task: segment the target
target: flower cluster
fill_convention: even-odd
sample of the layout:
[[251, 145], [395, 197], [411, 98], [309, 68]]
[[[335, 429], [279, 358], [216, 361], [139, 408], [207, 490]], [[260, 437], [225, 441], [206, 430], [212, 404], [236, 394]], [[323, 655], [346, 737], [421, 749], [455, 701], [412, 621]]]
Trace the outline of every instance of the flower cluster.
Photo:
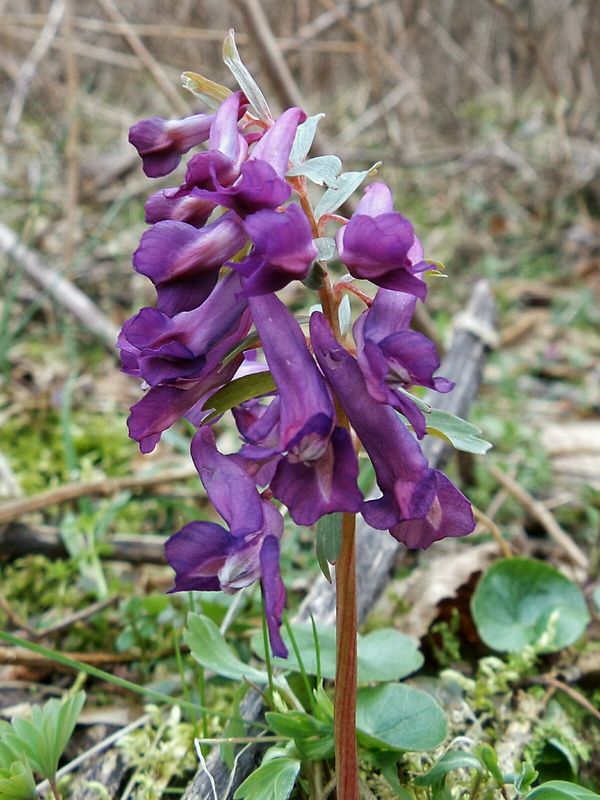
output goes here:
[[[174, 122], [154, 117], [137, 123], [129, 133], [149, 178], [171, 174], [185, 153], [206, 142], [207, 147], [190, 156], [181, 185], [154, 193], [144, 206], [148, 227], [132, 259], [135, 270], [149, 278], [156, 288], [156, 308], [143, 308], [124, 324], [118, 342], [124, 371], [145, 381], [147, 392], [131, 410], [128, 429], [144, 453], [153, 450], [164, 431], [184, 416], [198, 428], [192, 443], [192, 457], [205, 490], [227, 527], [207, 521], [190, 523], [168, 540], [165, 553], [176, 574], [174, 591], [200, 590], [234, 592], [260, 579], [272, 649], [278, 656], [287, 653], [279, 631], [286, 596], [279, 570], [279, 551], [283, 529], [282, 504], [296, 523], [309, 526], [332, 512], [361, 513], [369, 525], [388, 532], [411, 548], [423, 548], [444, 537], [465, 535], [475, 527], [469, 502], [443, 474], [429, 467], [418, 442], [426, 433], [425, 416], [408, 391], [414, 384], [446, 393], [453, 383], [434, 374], [440, 365], [433, 343], [409, 327], [417, 299], [424, 300], [428, 290], [422, 274], [430, 268], [410, 222], [393, 208], [392, 193], [383, 182], [368, 185], [351, 219], [312, 214], [304, 177], [288, 177], [290, 154], [306, 115], [298, 108], [287, 109], [276, 121], [257, 117], [242, 91], [229, 95], [213, 114], [200, 114]], [[349, 273], [334, 288], [325, 276], [331, 310], [354, 279], [367, 280], [377, 288], [373, 299], [359, 290], [367, 305], [353, 325], [353, 344], [334, 321], [315, 310], [306, 331], [276, 293], [290, 283], [323, 274], [315, 241], [332, 222], [341, 223], [335, 239], [339, 260]], [[239, 403], [231, 409], [241, 441], [239, 452], [224, 455], [215, 444], [211, 398], [231, 380], [269, 370], [275, 388]], [[365, 500], [358, 484], [360, 445], [370, 458], [382, 496]]]

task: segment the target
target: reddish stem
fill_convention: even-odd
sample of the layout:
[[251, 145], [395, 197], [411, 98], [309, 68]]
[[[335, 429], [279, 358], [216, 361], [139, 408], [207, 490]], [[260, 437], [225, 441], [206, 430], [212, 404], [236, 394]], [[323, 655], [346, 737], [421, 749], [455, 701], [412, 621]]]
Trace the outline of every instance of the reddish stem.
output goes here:
[[[341, 553], [336, 562], [336, 667], [334, 725], [336, 780], [338, 800], [359, 800], [358, 763], [356, 727], [357, 673], [357, 600], [356, 573], [355, 514], [343, 513]], [[329, 277], [326, 273], [319, 294], [323, 313], [331, 327], [337, 340], [342, 342], [338, 314], [339, 302]], [[298, 194], [301, 205], [309, 220], [314, 235], [319, 235], [318, 226], [308, 196], [304, 179], [296, 178], [291, 181]], [[338, 399], [334, 397], [338, 424], [350, 431], [349, 421]]]

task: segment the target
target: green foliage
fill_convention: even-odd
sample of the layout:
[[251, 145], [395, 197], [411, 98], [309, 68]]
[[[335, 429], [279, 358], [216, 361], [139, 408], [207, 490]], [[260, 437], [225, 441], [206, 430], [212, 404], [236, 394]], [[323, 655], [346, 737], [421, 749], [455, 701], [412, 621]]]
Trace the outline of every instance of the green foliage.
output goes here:
[[317, 524], [316, 535], [316, 552], [318, 563], [325, 578], [331, 583], [331, 575], [329, 566], [329, 562], [334, 563], [338, 558], [341, 546], [342, 536], [342, 523], [343, 515], [337, 511], [336, 513], [328, 514], [320, 518]]
[[205, 423], [212, 421], [235, 406], [254, 398], [268, 394], [274, 391], [276, 387], [270, 372], [267, 371], [241, 377], [231, 381], [212, 395], [206, 402], [202, 410], [212, 410], [211, 414], [206, 418]]
[[599, 795], [581, 786], [565, 781], [549, 781], [535, 788], [526, 795], [526, 800], [598, 800]]
[[328, 155], [324, 156], [317, 156], [291, 168], [287, 173], [287, 177], [305, 176], [314, 183], [320, 186], [326, 185], [331, 188], [337, 187], [337, 176], [339, 175], [342, 165], [341, 159], [333, 155]]
[[85, 701], [85, 692], [78, 692], [62, 702], [52, 698], [43, 707], [33, 706], [31, 719], [13, 718], [11, 722], [0, 722], [0, 800], [30, 800], [37, 797], [33, 773], [37, 773], [40, 777], [54, 782], [60, 758], [73, 732], [80, 712]]
[[268, 123], [272, 121], [273, 117], [270, 111], [267, 101], [254, 79], [242, 61], [236, 46], [233, 28], [230, 29], [223, 45], [223, 58], [224, 62], [231, 72], [259, 118]]
[[377, 169], [381, 166], [381, 162], [376, 162], [373, 166], [364, 171], [358, 172], [350, 172], [342, 173], [337, 179], [335, 188], [330, 188], [326, 191], [317, 204], [314, 210], [315, 219], [319, 219], [322, 215], [336, 211], [356, 190], [368, 176], [376, 174]]
[[283, 756], [270, 758], [267, 752], [260, 767], [256, 770], [239, 786], [234, 795], [234, 800], [287, 800], [293, 790], [301, 765], [298, 759]]
[[446, 722], [444, 713], [436, 701], [427, 693], [402, 684], [387, 683], [376, 687], [359, 690], [357, 705], [357, 727], [359, 734], [359, 740], [364, 746], [384, 749], [416, 751], [431, 750], [443, 742], [447, 733]]
[[[403, 678], [419, 669], [423, 663], [423, 657], [413, 639], [394, 629], [387, 628], [374, 631], [363, 636], [358, 635], [358, 679], [362, 682], [394, 681]], [[309, 623], [296, 623], [290, 626], [299, 649], [305, 671], [310, 675], [318, 675], [318, 661], [312, 627]], [[335, 678], [335, 663], [336, 653], [335, 628], [320, 625], [318, 629], [320, 672], [324, 678], [331, 679]], [[285, 671], [299, 671], [300, 667], [293, 651], [288, 632], [282, 634], [290, 652], [287, 659], [273, 658], [273, 665]], [[264, 648], [260, 637], [257, 633], [251, 640], [253, 650], [264, 659]]]
[[481, 579], [473, 596], [471, 605], [473, 617], [480, 636], [486, 644], [496, 650], [513, 652], [522, 650], [525, 646], [534, 646], [538, 652], [554, 652], [575, 642], [582, 634], [589, 621], [589, 615], [584, 598], [578, 587], [549, 565], [542, 562], [519, 558], [497, 561]]

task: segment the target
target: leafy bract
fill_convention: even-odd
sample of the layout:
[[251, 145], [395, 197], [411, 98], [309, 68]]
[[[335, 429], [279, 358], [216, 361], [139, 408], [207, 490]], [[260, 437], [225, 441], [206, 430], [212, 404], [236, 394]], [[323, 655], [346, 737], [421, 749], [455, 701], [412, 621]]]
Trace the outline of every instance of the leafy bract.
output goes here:
[[230, 29], [223, 45], [223, 60], [234, 76], [238, 84], [244, 93], [250, 104], [260, 119], [270, 124], [274, 120], [265, 97], [241, 59], [235, 41], [234, 29]]
[[496, 650], [508, 652], [518, 652], [527, 646], [536, 646], [543, 652], [555, 652], [575, 642], [582, 634], [589, 621], [589, 615], [584, 597], [577, 586], [548, 564], [523, 558], [513, 558], [496, 562], [480, 580], [471, 602], [471, 609], [478, 632], [485, 644]]
[[270, 372], [265, 371], [240, 377], [231, 381], [212, 395], [203, 406], [203, 410], [212, 410], [212, 413], [203, 421], [206, 423], [210, 422], [234, 407], [248, 400], [271, 393], [277, 388]]
[[310, 117], [298, 126], [290, 155], [290, 161], [293, 165], [297, 165], [305, 160], [314, 140], [318, 123], [325, 116], [324, 112]]
[[330, 188], [326, 191], [314, 210], [314, 214], [317, 220], [324, 214], [331, 213], [340, 207], [354, 192], [368, 176], [375, 174], [382, 162], [377, 162], [370, 168], [361, 172], [350, 172], [342, 173], [337, 179], [336, 188]]
[[288, 171], [287, 176], [292, 177], [302, 176], [306, 177], [314, 183], [320, 186], [337, 187], [337, 177], [340, 172], [342, 164], [341, 159], [334, 155], [316, 156], [293, 167]]
[[436, 701], [427, 693], [399, 683], [390, 683], [379, 686], [359, 690], [357, 701], [357, 728], [360, 740], [367, 747], [404, 751], [421, 751], [430, 750], [441, 744], [446, 737], [447, 729], [444, 713]]
[[493, 445], [480, 437], [481, 430], [471, 423], [450, 413], [433, 408], [426, 417], [427, 433], [447, 441], [457, 449], [466, 452], [484, 455]]
[[329, 563], [335, 563], [339, 555], [342, 537], [342, 513], [337, 512], [331, 514], [325, 515], [318, 521], [316, 533], [316, 553], [320, 568], [325, 578], [331, 583], [331, 576], [329, 567]]
[[228, 88], [209, 79], [195, 72], [187, 71], [181, 74], [183, 87], [207, 104], [211, 108], [216, 109], [233, 93]]

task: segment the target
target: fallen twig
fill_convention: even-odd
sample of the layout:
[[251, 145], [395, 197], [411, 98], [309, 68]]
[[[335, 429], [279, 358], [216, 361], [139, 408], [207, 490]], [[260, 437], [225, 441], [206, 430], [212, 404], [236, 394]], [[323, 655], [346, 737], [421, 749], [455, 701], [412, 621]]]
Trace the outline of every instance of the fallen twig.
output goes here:
[[17, 235], [12, 229], [0, 222], [0, 250], [15, 260], [25, 271], [34, 280], [60, 304], [69, 310], [81, 323], [114, 351], [119, 329], [82, 291], [44, 261], [34, 252], [21, 243]]
[[587, 570], [589, 561], [586, 555], [559, 524], [544, 504], [537, 500], [511, 477], [494, 465], [490, 465], [489, 469], [490, 473], [509, 493], [515, 499], [543, 526], [547, 533], [574, 564]]
[[85, 483], [78, 483], [66, 484], [34, 496], [11, 501], [0, 505], [0, 523], [9, 522], [23, 515], [46, 508], [53, 505], [68, 502], [81, 497], [93, 495], [108, 496], [116, 494], [122, 491], [150, 488], [162, 484], [181, 481], [196, 475], [196, 469], [191, 464], [185, 466], [163, 471], [149, 475], [128, 476], [121, 478], [106, 478]]

